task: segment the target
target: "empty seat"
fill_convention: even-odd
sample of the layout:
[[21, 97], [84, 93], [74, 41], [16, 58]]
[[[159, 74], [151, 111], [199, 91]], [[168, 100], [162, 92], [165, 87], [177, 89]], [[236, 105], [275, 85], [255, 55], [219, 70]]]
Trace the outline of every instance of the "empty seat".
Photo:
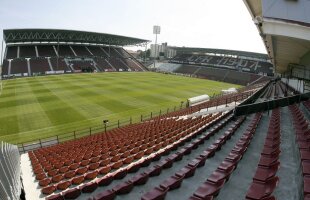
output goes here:
[[176, 172], [176, 175], [181, 177], [184, 176], [186, 178], [193, 176], [195, 173], [196, 168], [194, 167], [188, 166], [186, 166], [182, 168]]
[[266, 182], [254, 181], [251, 185], [247, 193], [246, 197], [247, 199], [256, 200], [262, 199], [270, 196], [276, 187], [278, 183], [279, 180], [278, 177], [273, 177]]
[[94, 200], [114, 200], [116, 196], [115, 191], [111, 190], [107, 190], [103, 192], [101, 192], [94, 197]]
[[98, 185], [101, 186], [105, 186], [110, 184], [113, 180], [113, 176], [105, 176], [100, 178], [96, 180], [95, 180]]
[[141, 173], [131, 178], [130, 181], [135, 185], [141, 185], [145, 184], [148, 180], [149, 176], [148, 174], [143, 172], [144, 173]]
[[97, 182], [89, 182], [87, 183], [86, 183], [80, 186], [79, 189], [84, 193], [90, 193], [94, 191], [98, 186]]
[[156, 187], [154, 188], [150, 191], [146, 193], [142, 196], [141, 200], [164, 200], [169, 188], [166, 188]]
[[180, 176], [174, 175], [176, 176], [172, 176], [164, 180], [160, 185], [160, 187], [164, 188], [168, 188], [169, 190], [173, 190], [180, 187], [185, 176], [186, 175]]
[[280, 164], [279, 162], [278, 162], [273, 165], [269, 167], [260, 167], [259, 165], [253, 178], [253, 179], [259, 181], [265, 182], [269, 179], [273, 178], [276, 174]]
[[64, 190], [68, 188], [71, 184], [71, 181], [66, 181], [62, 182], [58, 184], [57, 185], [57, 189], [60, 190]]
[[219, 192], [219, 191], [223, 186], [225, 182], [224, 178], [223, 180], [219, 181], [216, 183], [215, 183], [208, 181], [205, 182], [195, 191], [194, 196], [195, 196], [199, 197], [203, 199], [207, 198], [211, 196], [216, 196]]
[[119, 184], [112, 188], [114, 189], [111, 190], [114, 190], [116, 194], [126, 194], [130, 192], [133, 188], [133, 182], [129, 181], [124, 181], [126, 182], [123, 182]]
[[81, 195], [81, 192], [79, 188], [74, 188], [64, 191], [62, 195], [63, 195], [65, 199], [75, 199]]

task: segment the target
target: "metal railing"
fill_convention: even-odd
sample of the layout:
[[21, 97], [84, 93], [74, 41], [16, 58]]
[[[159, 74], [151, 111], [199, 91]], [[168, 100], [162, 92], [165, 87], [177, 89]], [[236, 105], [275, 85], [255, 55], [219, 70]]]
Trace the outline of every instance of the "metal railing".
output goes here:
[[20, 155], [17, 146], [2, 142], [0, 144], [0, 199], [3, 200], [18, 200], [20, 199], [21, 189], [21, 182], [20, 175], [21, 171], [20, 166]]
[[[106, 132], [107, 131], [115, 128], [119, 128], [134, 123], [132, 117], [128, 118], [130, 119], [124, 120], [119, 120], [112, 122], [106, 122], [101, 125], [95, 126], [60, 134], [53, 136], [30, 141], [16, 144], [20, 153], [25, 153], [32, 150], [57, 144], [62, 143], [66, 141], [82, 138], [83, 137]], [[189, 106], [185, 101], [181, 101], [179, 106], [175, 106], [172, 108], [168, 108], [164, 110], [160, 110], [157, 112], [151, 112], [150, 114], [142, 115], [141, 113], [139, 121], [135, 121], [135, 123], [140, 121], [140, 122], [152, 119], [152, 118], [173, 112], [181, 110]], [[238, 97], [226, 97], [226, 104], [229, 102], [234, 102], [247, 98], [253, 94], [245, 94], [241, 93]], [[209, 100], [216, 98], [221, 98], [224, 94], [214, 94]]]
[[81, 138], [86, 136], [90, 136], [96, 134], [103, 133], [109, 130], [116, 128], [118, 128], [135, 123], [140, 121], [141, 122], [152, 119], [152, 118], [156, 117], [173, 112], [186, 108], [186, 106], [182, 101], [179, 106], [175, 106], [171, 108], [168, 108], [164, 110], [160, 110], [157, 112], [151, 112], [148, 114], [142, 115], [142, 114], [138, 117], [136, 117], [140, 119], [139, 120], [134, 122], [132, 117], [126, 120], [119, 120], [111, 122], [110, 121], [97, 126], [90, 127], [69, 132], [60, 134], [54, 136], [42, 138], [35, 140], [27, 141], [29, 142], [18, 143], [17, 146], [20, 153], [25, 153], [32, 150], [57, 144], [67, 141]]

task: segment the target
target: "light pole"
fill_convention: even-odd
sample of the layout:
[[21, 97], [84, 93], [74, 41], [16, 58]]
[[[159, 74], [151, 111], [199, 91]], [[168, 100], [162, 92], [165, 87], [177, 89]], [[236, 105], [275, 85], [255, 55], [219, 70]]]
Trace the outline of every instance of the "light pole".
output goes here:
[[155, 47], [154, 56], [154, 69], [155, 67], [156, 58], [157, 52], [157, 35], [160, 34], [160, 29], [161, 31], [160, 26], [156, 25], [154, 26], [153, 27], [153, 34], [155, 34], [155, 42], [154, 49]]

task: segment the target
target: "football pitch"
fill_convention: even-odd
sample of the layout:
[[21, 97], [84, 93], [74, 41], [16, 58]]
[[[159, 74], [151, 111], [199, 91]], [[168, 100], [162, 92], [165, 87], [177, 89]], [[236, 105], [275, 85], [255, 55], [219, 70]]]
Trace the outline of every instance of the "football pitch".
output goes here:
[[19, 143], [61, 134], [72, 131], [97, 126], [101, 126], [104, 119], [108, 119], [110, 123], [120, 120], [128, 120], [131, 116], [133, 122], [137, 122], [141, 120], [141, 115], [150, 115], [151, 112], [159, 112], [160, 109], [165, 113], [169, 107], [170, 111], [175, 107], [180, 107], [180, 102], [192, 97], [204, 94], [212, 95], [218, 93], [223, 89], [241, 86], [220, 82], [179, 76], [162, 74], [150, 72], [121, 72], [111, 73], [83, 74], [78, 74], [47, 76], [2, 80], [3, 88], [0, 98], [0, 140], [12, 143]]

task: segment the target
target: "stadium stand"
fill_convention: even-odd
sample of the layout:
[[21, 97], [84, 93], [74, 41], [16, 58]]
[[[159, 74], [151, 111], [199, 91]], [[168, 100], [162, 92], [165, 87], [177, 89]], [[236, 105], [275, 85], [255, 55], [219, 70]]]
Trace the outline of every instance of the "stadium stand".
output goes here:
[[31, 69], [32, 74], [39, 73], [41, 73], [43, 71], [53, 71], [50, 68], [48, 61], [48, 59], [46, 58], [32, 58], [34, 59], [30, 59], [30, 63]]
[[[86, 32], [59, 30], [23, 29], [14, 29], [12, 30], [4, 30], [4, 35], [7, 35], [5, 42], [7, 43], [5, 53], [6, 56], [3, 61], [6, 64], [11, 63], [11, 70], [5, 69], [2, 74], [2, 78], [8, 78], [12, 76], [25, 76], [49, 74], [54, 74], [78, 72], [87, 72], [124, 71], [145, 71], [149, 70], [146, 68], [138, 61], [122, 48], [117, 46], [124, 46], [121, 44], [138, 44], [148, 42], [147, 40], [118, 36], [108, 35], [113, 38], [108, 41], [99, 40], [99, 38], [105, 36], [105, 34]], [[52, 33], [63, 35], [62, 41], [54, 35]], [[31, 38], [35, 31], [39, 36], [35, 39]], [[93, 34], [97, 37], [96, 41], [90, 41]], [[32, 42], [28, 44], [20, 44], [20, 42], [28, 42], [29, 39]], [[28, 63], [21, 59], [30, 59], [29, 68]], [[85, 37], [80, 37], [79, 33], [83, 33]], [[76, 41], [74, 36], [78, 37], [79, 41]], [[42, 44], [42, 42], [49, 42], [48, 44]], [[19, 38], [22, 34], [26, 37]], [[52, 36], [55, 36], [52, 41], [50, 41]], [[14, 37], [10, 38], [10, 36], [16, 34]], [[46, 36], [50, 34], [50, 38]], [[39, 67], [41, 63], [43, 67]], [[35, 71], [31, 71], [32, 67]]]
[[29, 70], [28, 72], [28, 67], [27, 60], [25, 59], [15, 59], [11, 60], [11, 74], [19, 74], [21, 75], [26, 73], [28, 74]]
[[50, 58], [50, 60], [52, 67], [54, 71], [71, 71], [71, 70], [67, 65], [64, 59], [65, 58], [61, 58], [53, 57], [54, 58]]
[[[92, 191], [100, 185], [107, 184], [107, 178], [111, 176], [111, 180], [122, 179], [129, 171], [134, 172], [140, 166], [147, 166], [147, 163], [157, 159], [179, 146], [183, 146], [185, 142], [201, 134], [206, 128], [219, 122], [219, 125], [215, 125], [215, 132], [225, 125], [228, 120], [220, 121], [226, 117], [232, 112], [217, 112], [195, 117], [179, 118], [184, 115], [188, 115], [200, 110], [199, 106], [208, 107], [212, 107], [231, 102], [235, 100], [241, 100], [247, 98], [253, 91], [254, 86], [251, 86], [237, 94], [224, 95], [222, 100], [215, 100], [174, 113], [167, 114], [139, 124], [135, 124], [109, 131], [107, 133], [95, 135], [53, 146], [39, 149], [28, 153], [31, 161], [36, 180], [38, 180], [44, 194], [49, 195], [54, 193], [57, 196], [51, 196], [47, 199], [55, 199], [60, 195], [64, 197], [70, 195], [79, 195], [88, 191]], [[161, 163], [158, 168], [151, 168], [145, 172], [149, 176], [153, 176], [162, 170], [168, 168], [173, 164], [175, 155], [169, 159]], [[128, 187], [132, 187], [132, 181], [128, 181], [112, 190], [117, 194], [126, 193]], [[183, 151], [183, 154], [187, 154], [209, 136], [204, 136], [192, 145], [186, 146]], [[143, 182], [144, 178], [134, 178], [138, 183]], [[72, 189], [67, 189], [70, 185], [77, 186]], [[257, 86], [256, 90], [263, 85]], [[201, 162], [206, 161], [202, 158]], [[202, 163], [197, 166], [203, 166]], [[95, 179], [90, 182], [87, 181]]]
[[53, 57], [57, 56], [53, 45], [37, 45], [37, 46], [39, 57]]
[[4, 59], [11, 59], [18, 58], [17, 49], [19, 47], [15, 46], [9, 46], [11, 47], [7, 47], [6, 54], [6, 58]]
[[196, 77], [219, 81], [243, 85], [246, 85], [258, 81], [262, 82], [270, 80], [270, 78], [265, 76], [261, 76], [257, 74], [243, 72], [232, 70], [216, 68], [204, 66], [190, 65], [186, 65], [182, 64], [176, 67], [170, 67], [169, 64], [166, 68], [160, 67], [157, 68], [161, 71], [176, 73], [184, 74]]
[[199, 54], [187, 54], [189, 53], [184, 54], [180, 53], [182, 54], [177, 55], [168, 62], [176, 63], [189, 64], [193, 64], [201, 66], [205, 66], [228, 69], [236, 70], [240, 70], [244, 72], [248, 72], [258, 74], [270, 75], [269, 76], [273, 75], [272, 67], [271, 63], [265, 61], [265, 62], [257, 60], [251, 60], [242, 58], [238, 58], [226, 56], [205, 55]]
[[88, 57], [86, 56], [91, 56], [92, 54], [87, 50], [85, 46], [83, 46], [71, 45], [71, 46], [73, 50], [76, 54], [78, 56], [84, 57], [84, 56]]
[[27, 58], [36, 57], [36, 55], [35, 46], [18, 46], [19, 50], [19, 57], [22, 58]]

